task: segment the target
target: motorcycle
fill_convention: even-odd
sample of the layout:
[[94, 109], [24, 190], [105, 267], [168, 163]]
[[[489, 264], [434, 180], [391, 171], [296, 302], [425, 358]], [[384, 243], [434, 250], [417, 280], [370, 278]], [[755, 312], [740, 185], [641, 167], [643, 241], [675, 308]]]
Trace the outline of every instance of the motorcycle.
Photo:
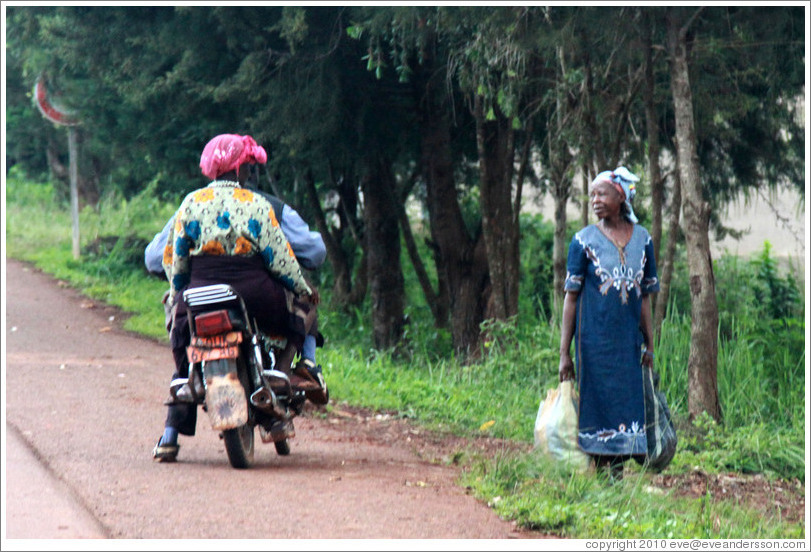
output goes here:
[[201, 404], [207, 413], [213, 429], [221, 432], [231, 467], [242, 469], [250, 467], [254, 457], [254, 428], [258, 427], [262, 443], [273, 442], [278, 455], [290, 455], [289, 439], [295, 436], [292, 418], [301, 413], [306, 397], [304, 391], [295, 389], [288, 376], [292, 359], [286, 338], [264, 334], [251, 320], [243, 300], [233, 288], [225, 283], [186, 289], [183, 296], [187, 306], [191, 337], [187, 352], [190, 364], [188, 381], [182, 387], [186, 397], [178, 397], [176, 388], [172, 392], [173, 398]]

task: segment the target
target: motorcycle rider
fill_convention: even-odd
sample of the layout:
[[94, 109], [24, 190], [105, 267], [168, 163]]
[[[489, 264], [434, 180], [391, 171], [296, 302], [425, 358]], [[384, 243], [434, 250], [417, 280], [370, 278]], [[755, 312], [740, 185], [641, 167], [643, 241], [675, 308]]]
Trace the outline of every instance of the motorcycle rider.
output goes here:
[[[326, 249], [320, 232], [310, 230], [309, 226], [295, 209], [275, 196], [259, 190], [248, 188], [269, 200], [276, 213], [282, 213], [279, 220], [281, 229], [288, 241], [300, 265], [307, 270], [315, 270], [323, 264], [326, 256]], [[320, 383], [320, 388], [306, 391], [307, 398], [316, 405], [324, 405], [328, 403], [328, 393], [321, 367], [316, 361], [316, 349], [319, 338], [323, 339], [318, 332], [317, 313], [311, 329], [305, 337], [301, 352], [301, 358], [294, 371], [296, 375]], [[145, 266], [148, 272], [165, 277], [163, 266], [163, 256], [169, 233], [174, 224], [175, 216], [174, 214], [160, 231], [145, 248], [144, 257]], [[168, 296], [168, 290], [164, 298], [167, 329], [171, 320], [170, 304], [165, 300]], [[239, 177], [240, 185], [245, 186], [247, 171], [242, 171]]]
[[[187, 195], [176, 214], [174, 224], [169, 230], [163, 257], [163, 267], [170, 284], [167, 305], [174, 311], [171, 322], [170, 338], [175, 364], [173, 381], [188, 377], [189, 365], [185, 350], [190, 338], [185, 303], [181, 294], [185, 288], [228, 282], [243, 298], [250, 314], [262, 328], [284, 336], [300, 351], [306, 332], [289, 327], [286, 293], [293, 292], [299, 302], [313, 307], [319, 303], [318, 293], [306, 281], [291, 247], [280, 227], [272, 204], [268, 199], [241, 186], [238, 177], [248, 163], [266, 163], [268, 154], [249, 136], [222, 134], [210, 140], [201, 155], [200, 165], [202, 173], [213, 180], [210, 184]], [[159, 461], [175, 461], [179, 450], [177, 439], [178, 433], [191, 436], [195, 433], [197, 405], [175, 401], [169, 404], [164, 433], [153, 450], [153, 458]], [[281, 432], [292, 432], [292, 426], [276, 429]]]

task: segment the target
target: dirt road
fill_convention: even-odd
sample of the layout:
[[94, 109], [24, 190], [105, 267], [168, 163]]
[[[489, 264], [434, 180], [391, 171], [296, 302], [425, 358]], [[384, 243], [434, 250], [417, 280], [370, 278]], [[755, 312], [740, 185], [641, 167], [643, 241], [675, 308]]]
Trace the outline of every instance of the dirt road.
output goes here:
[[4, 281], [6, 307], [5, 410], [8, 439], [7, 486], [6, 538], [73, 537], [128, 539], [483, 539], [536, 538], [532, 533], [521, 533], [455, 484], [456, 469], [420, 459], [403, 439], [375, 440], [355, 426], [364, 423], [356, 417], [312, 412], [296, 420], [297, 437], [291, 441], [292, 454], [278, 457], [272, 445], [262, 445], [257, 438], [256, 466], [248, 471], [230, 468], [223, 446], [201, 411], [195, 438], [182, 438], [178, 464], [154, 464], [150, 452], [162, 430], [171, 356], [166, 346], [120, 331], [115, 310], [94, 303], [26, 265], [8, 259]]

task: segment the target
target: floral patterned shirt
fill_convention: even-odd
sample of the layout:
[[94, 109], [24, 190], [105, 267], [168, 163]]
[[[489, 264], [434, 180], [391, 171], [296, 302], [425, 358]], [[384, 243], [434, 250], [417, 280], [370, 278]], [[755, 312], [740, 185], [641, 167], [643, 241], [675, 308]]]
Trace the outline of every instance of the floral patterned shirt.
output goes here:
[[238, 182], [224, 181], [214, 181], [206, 187], [196, 190], [185, 197], [175, 216], [175, 223], [169, 234], [163, 257], [163, 266], [171, 286], [169, 301], [174, 300], [175, 294], [184, 288], [190, 280], [190, 260], [192, 256], [207, 255], [223, 255], [244, 256], [261, 255], [270, 273], [281, 281], [285, 287], [300, 295], [308, 295], [313, 292], [302, 275], [300, 266], [281, 228], [271, 203], [260, 195], [239, 186]]

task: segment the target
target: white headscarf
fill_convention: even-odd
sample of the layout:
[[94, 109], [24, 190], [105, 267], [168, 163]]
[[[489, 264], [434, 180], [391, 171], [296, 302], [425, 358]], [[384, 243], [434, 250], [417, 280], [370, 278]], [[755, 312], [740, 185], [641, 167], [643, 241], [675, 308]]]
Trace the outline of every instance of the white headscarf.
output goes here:
[[624, 214], [630, 222], [636, 224], [638, 220], [634, 213], [632, 205], [632, 201], [636, 194], [635, 185], [640, 179], [625, 167], [621, 166], [613, 171], [604, 171], [598, 174], [592, 182], [592, 186], [602, 182], [610, 182], [623, 195], [626, 211]]

